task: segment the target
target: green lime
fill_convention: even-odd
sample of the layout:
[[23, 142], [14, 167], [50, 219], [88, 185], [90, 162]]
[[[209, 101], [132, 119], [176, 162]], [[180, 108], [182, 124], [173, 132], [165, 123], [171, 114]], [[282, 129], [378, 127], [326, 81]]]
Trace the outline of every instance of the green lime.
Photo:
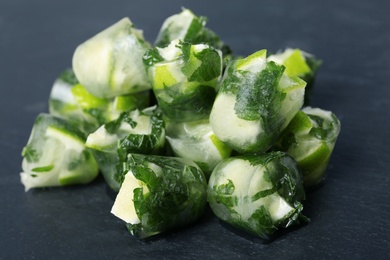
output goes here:
[[162, 89], [166, 86], [171, 86], [177, 83], [177, 79], [173, 76], [167, 64], [162, 66], [156, 66], [154, 72], [155, 74], [154, 79], [154, 83], [153, 88], [156, 89]]
[[97, 108], [105, 106], [108, 102], [108, 100], [106, 99], [96, 97], [90, 93], [80, 84], [76, 84], [71, 90], [72, 93], [76, 99], [78, 104], [80, 104], [81, 107], [85, 109], [92, 108]]
[[310, 72], [311, 70], [307, 63], [306, 62], [304, 57], [299, 49], [295, 49], [288, 58], [287, 57], [283, 63], [283, 64], [286, 68], [285, 70], [285, 74], [291, 77], [294, 76], [300, 76]]
[[210, 137], [211, 140], [216, 148], [219, 152], [221, 156], [221, 158], [226, 158], [230, 156], [232, 149], [224, 143], [218, 139], [215, 135], [216, 134], [212, 134]]
[[332, 151], [331, 150], [326, 143], [322, 142], [320, 142], [318, 146], [311, 150], [307, 155], [302, 158], [294, 158], [296, 159], [298, 164], [302, 171], [303, 176], [310, 175], [314, 171], [315, 171], [317, 167], [327, 161], [328, 161]]

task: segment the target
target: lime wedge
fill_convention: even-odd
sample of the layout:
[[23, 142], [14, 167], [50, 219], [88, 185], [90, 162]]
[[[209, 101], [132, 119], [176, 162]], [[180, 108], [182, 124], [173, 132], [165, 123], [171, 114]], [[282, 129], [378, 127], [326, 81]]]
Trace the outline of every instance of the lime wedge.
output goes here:
[[286, 67], [285, 74], [291, 77], [294, 76], [300, 76], [310, 72], [311, 70], [307, 63], [306, 62], [304, 57], [302, 53], [299, 49], [295, 49], [288, 58], [287, 57], [283, 63], [283, 65]]
[[312, 123], [310, 119], [304, 112], [300, 111], [299, 110], [287, 127], [285, 131], [286, 132], [295, 132], [293, 133], [308, 132], [312, 127]]
[[230, 156], [232, 149], [224, 143], [218, 139], [215, 135], [216, 134], [212, 134], [210, 137], [210, 138], [216, 149], [217, 149], [221, 156], [221, 158], [226, 158]]
[[246, 70], [254, 65], [256, 65], [260, 60], [264, 60], [264, 64], [265, 64], [266, 54], [267, 51], [264, 49], [262, 50], [261, 50], [252, 54], [245, 58], [237, 61], [237, 65], [236, 66], [237, 70]]
[[155, 73], [153, 89], [162, 89], [166, 86], [171, 86], [177, 83], [177, 82], [176, 78], [172, 75], [170, 70], [169, 69], [168, 65], [165, 65], [161, 66], [156, 66], [155, 69], [154, 73]]
[[85, 109], [91, 108], [95, 108], [105, 106], [108, 102], [108, 100], [106, 99], [96, 97], [90, 93], [80, 84], [76, 84], [71, 90], [72, 93], [76, 99], [78, 104], [80, 104], [81, 107]]
[[328, 161], [332, 151], [331, 150], [326, 143], [321, 142], [317, 147], [311, 149], [309, 153], [308, 153], [304, 156], [300, 158], [296, 158], [298, 164], [302, 171], [303, 176], [305, 176], [312, 173], [317, 167], [327, 161]]

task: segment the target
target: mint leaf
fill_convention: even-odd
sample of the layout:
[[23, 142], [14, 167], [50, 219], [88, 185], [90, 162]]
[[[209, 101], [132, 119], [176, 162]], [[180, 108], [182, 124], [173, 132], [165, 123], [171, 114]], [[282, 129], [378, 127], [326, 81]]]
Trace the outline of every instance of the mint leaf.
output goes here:
[[48, 166], [37, 167], [32, 169], [31, 171], [34, 172], [47, 172], [51, 171], [54, 167], [54, 165], [46, 165]]
[[259, 119], [260, 117], [263, 118], [264, 123], [273, 118], [274, 110], [279, 109], [278, 105], [283, 99], [282, 93], [278, 92], [277, 86], [284, 70], [284, 66], [278, 66], [273, 62], [269, 62], [264, 70], [261, 71], [258, 75], [254, 75], [253, 73], [245, 71], [241, 72], [242, 76], [242, 83], [243, 87], [240, 88], [237, 93], [237, 101], [235, 106], [235, 110], [239, 118], [250, 121]]

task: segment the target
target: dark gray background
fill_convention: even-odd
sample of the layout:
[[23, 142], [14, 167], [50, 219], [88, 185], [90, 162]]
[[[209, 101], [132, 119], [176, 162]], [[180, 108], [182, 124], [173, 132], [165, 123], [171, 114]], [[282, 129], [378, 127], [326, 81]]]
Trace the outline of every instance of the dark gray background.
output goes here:
[[[390, 36], [389, 1], [336, 1], [285, 0], [251, 1], [179, 1], [141, 0], [102, 1], [0, 0], [0, 146], [0, 192], [0, 259], [83, 259], [93, 257], [97, 259], [144, 258], [206, 258], [215, 259], [228, 258], [313, 259], [390, 258], [390, 209], [389, 205], [390, 175], [390, 122], [388, 112], [390, 108]], [[180, 11], [181, 6], [191, 8], [195, 13], [209, 17], [208, 25], [238, 54], [247, 55], [264, 48], [273, 51], [290, 46], [300, 48], [314, 54], [323, 60], [323, 65], [319, 71], [311, 105], [333, 111], [341, 119], [342, 130], [327, 172], [328, 178], [324, 186], [308, 195], [304, 211], [312, 220], [310, 224], [283, 234], [270, 243], [240, 233], [222, 224], [209, 212], [197, 223], [187, 228], [168, 233], [148, 241], [139, 241], [128, 234], [122, 222], [109, 213], [114, 197], [107, 189], [101, 178], [86, 186], [36, 190], [25, 193], [19, 179], [22, 147], [26, 144], [34, 120], [38, 113], [47, 111], [47, 101], [53, 81], [63, 69], [70, 67], [73, 52], [78, 44], [125, 16], [129, 16], [138, 28], [143, 29], [146, 39], [153, 42], [164, 19]]]

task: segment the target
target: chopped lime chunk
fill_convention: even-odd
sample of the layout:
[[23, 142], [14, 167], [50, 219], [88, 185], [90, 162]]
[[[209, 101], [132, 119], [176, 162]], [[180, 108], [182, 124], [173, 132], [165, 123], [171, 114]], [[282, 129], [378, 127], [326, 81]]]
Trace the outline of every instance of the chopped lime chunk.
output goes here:
[[283, 74], [284, 67], [277, 65], [274, 61], [267, 62], [266, 57], [266, 50], [261, 50], [245, 58], [232, 61], [227, 68], [218, 87], [218, 93], [213, 105], [210, 116], [210, 121], [213, 131], [219, 139], [240, 153], [265, 152], [276, 142], [280, 134], [299, 110], [303, 103], [304, 91], [306, 83], [298, 78], [291, 78]]
[[144, 91], [136, 93], [116, 96], [112, 98], [99, 98], [93, 95], [89, 92], [80, 84], [76, 80], [76, 84], [72, 85], [70, 83], [63, 80], [65, 74], [68, 77], [75, 76], [72, 70], [67, 70], [57, 78], [53, 85], [49, 101], [49, 110], [52, 115], [63, 118], [72, 123], [85, 133], [88, 134], [94, 131], [103, 124], [116, 119], [119, 117], [120, 113], [138, 108], [141, 109], [148, 107], [150, 102], [150, 91]]
[[23, 157], [21, 179], [26, 191], [32, 188], [61, 186], [62, 185], [82, 184], [90, 182], [98, 175], [98, 167], [96, 162], [90, 151], [84, 146], [85, 138], [84, 134], [73, 125], [62, 119], [46, 114], [40, 114], [35, 121], [29, 140], [22, 153]]
[[259, 51], [254, 53], [243, 59], [238, 60], [236, 66], [236, 70], [250, 71], [254, 73], [259, 72], [265, 68], [266, 58], [266, 50], [261, 50]]
[[124, 112], [116, 119], [101, 126], [94, 132], [88, 135], [86, 146], [92, 149], [100, 168], [104, 178], [111, 188], [115, 191], [119, 191], [120, 183], [115, 177], [117, 164], [126, 159], [128, 154], [132, 153], [153, 154], [159, 154], [162, 150], [165, 144], [165, 129], [161, 111], [154, 106], [142, 110], [136, 109]]
[[314, 56], [299, 49], [286, 48], [285, 50], [269, 56], [266, 60], [276, 62], [277, 64], [285, 66], [286, 68], [284, 72], [287, 76], [293, 77], [297, 76], [306, 82], [307, 84], [305, 95], [305, 105], [308, 105], [310, 92], [313, 87], [316, 73], [321, 64], [321, 60], [314, 57]]
[[214, 134], [210, 135], [210, 139], [219, 152], [221, 156], [222, 159], [227, 158], [230, 156], [231, 152], [231, 148], [224, 143], [219, 140], [216, 136], [217, 135]]
[[119, 21], [88, 40], [77, 47], [73, 56], [73, 68], [77, 78], [82, 85], [93, 95], [100, 98], [109, 98], [121, 95], [139, 92], [151, 88], [146, 76], [142, 63], [142, 58], [149, 46], [142, 36], [142, 32], [134, 28], [132, 23], [128, 18], [124, 18]]
[[109, 100], [96, 97], [91, 94], [80, 84], [77, 84], [72, 87], [71, 91], [73, 95], [76, 99], [78, 104], [83, 108], [85, 109], [92, 108], [96, 108], [104, 106], [109, 102], [107, 101]]
[[206, 205], [206, 193], [207, 185], [206, 180], [201, 170], [194, 162], [180, 158], [175, 157], [149, 156], [137, 154], [131, 154], [121, 164], [122, 168], [121, 175], [122, 182], [121, 187], [114, 204], [112, 211], [115, 215], [125, 221], [128, 228], [131, 233], [141, 238], [146, 238], [173, 228], [183, 226], [196, 221], [202, 214]]
[[222, 52], [204, 43], [194, 45], [187, 42], [180, 42], [174, 39], [170, 44], [162, 48], [156, 47], [146, 52], [144, 56], [144, 64], [156, 98], [159, 106], [169, 120], [177, 122], [185, 122], [196, 121], [208, 118], [215, 96], [217, 83], [221, 76], [222, 70]]
[[282, 134], [274, 149], [284, 151], [286, 152], [296, 160], [301, 170], [304, 177], [304, 186], [309, 187], [319, 183], [324, 179], [326, 169], [340, 130], [340, 123], [336, 116], [331, 112], [317, 108], [306, 107], [299, 112], [298, 112]]
[[[297, 162], [300, 167], [301, 167], [302, 173], [305, 176], [316, 170], [316, 168], [324, 162], [327, 162], [331, 155], [332, 151], [328, 146], [326, 143], [319, 143], [321, 144], [315, 148], [317, 149], [310, 149], [306, 155], [307, 156], [301, 156], [301, 158], [297, 158]], [[304, 150], [304, 147], [300, 148]]]
[[163, 65], [159, 66], [156, 66], [154, 72], [155, 76], [154, 81], [154, 85], [152, 86], [156, 89], [162, 89], [166, 86], [171, 86], [177, 83], [178, 82], [177, 80], [172, 74], [168, 65]]
[[294, 224], [299, 224], [299, 219], [303, 216], [301, 212], [303, 208], [301, 202], [305, 199], [305, 194], [299, 169], [295, 161], [285, 153], [279, 152], [274, 152], [255, 155], [251, 155], [232, 157], [224, 160], [217, 165], [211, 174], [208, 185], [208, 200], [211, 208], [218, 218], [237, 228], [242, 229], [250, 233], [263, 238], [268, 238], [279, 228], [286, 228]]
[[208, 120], [197, 121], [184, 123], [179, 123], [169, 122], [166, 127], [167, 131], [167, 139], [176, 156], [191, 160], [198, 164], [205, 174], [207, 178], [217, 163], [218, 163], [223, 159], [228, 157], [231, 152], [231, 148], [219, 141], [213, 132], [209, 123]]
[[289, 76], [298, 76], [303, 75], [307, 73], [310, 73], [311, 69], [310, 68], [306, 62], [304, 57], [300, 50], [299, 49], [295, 49], [291, 54], [291, 55], [284, 60], [283, 65], [286, 66], [286, 74]]
[[215, 100], [212, 111], [210, 115], [210, 122], [215, 135], [222, 141], [226, 143], [233, 148], [237, 150], [245, 150], [250, 149], [251, 144], [256, 143], [258, 136], [264, 132], [258, 120], [254, 121], [250, 121], [242, 119], [237, 116], [235, 111], [236, 97], [229, 93], [219, 93]]
[[311, 121], [304, 112], [300, 111], [298, 111], [286, 129], [286, 131], [290, 131], [293, 130], [296, 132], [304, 132], [304, 131], [308, 133], [312, 126], [312, 122]]

